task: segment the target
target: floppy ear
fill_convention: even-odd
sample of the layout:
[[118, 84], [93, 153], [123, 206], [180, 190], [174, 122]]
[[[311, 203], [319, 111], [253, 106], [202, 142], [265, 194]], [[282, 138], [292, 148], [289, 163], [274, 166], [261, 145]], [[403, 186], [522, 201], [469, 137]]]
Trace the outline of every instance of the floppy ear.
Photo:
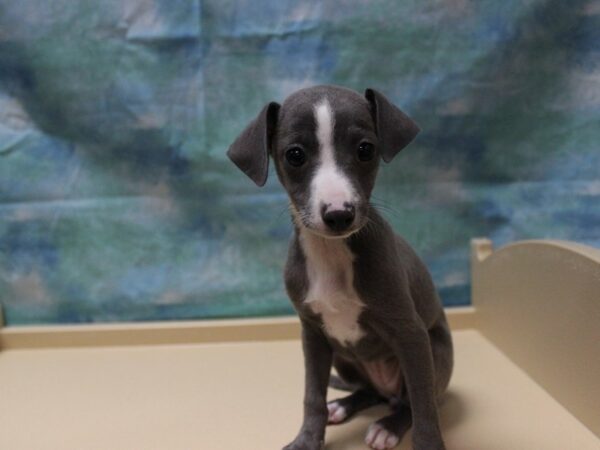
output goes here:
[[268, 161], [272, 138], [275, 131], [278, 113], [280, 105], [272, 101], [264, 107], [258, 115], [242, 132], [228, 149], [227, 154], [236, 166], [240, 169], [259, 186], [263, 186], [266, 182], [268, 173]]
[[377, 135], [380, 142], [382, 158], [386, 162], [390, 162], [398, 152], [408, 145], [416, 136], [421, 130], [414, 121], [398, 108], [386, 99], [384, 95], [373, 89], [366, 89], [365, 96], [370, 105], [373, 118], [375, 122]]

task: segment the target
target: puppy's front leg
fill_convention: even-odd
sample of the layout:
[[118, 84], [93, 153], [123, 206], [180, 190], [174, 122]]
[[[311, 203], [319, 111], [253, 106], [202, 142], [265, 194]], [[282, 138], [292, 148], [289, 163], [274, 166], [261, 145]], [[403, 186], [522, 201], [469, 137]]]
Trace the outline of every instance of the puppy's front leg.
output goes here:
[[294, 441], [285, 447], [284, 450], [318, 450], [322, 448], [324, 441], [325, 428], [327, 424], [328, 414], [326, 403], [327, 388], [329, 380], [332, 362], [332, 350], [322, 331], [316, 326], [302, 321], [302, 337], [305, 367], [304, 417], [301, 429]]
[[402, 331], [400, 335], [390, 336], [395, 352], [399, 359], [404, 375], [412, 416], [413, 429], [412, 436], [414, 450], [441, 450], [445, 449], [440, 429], [437, 405], [435, 394], [435, 375], [431, 347], [427, 330], [421, 325], [419, 320], [415, 318], [413, 322], [402, 326]]

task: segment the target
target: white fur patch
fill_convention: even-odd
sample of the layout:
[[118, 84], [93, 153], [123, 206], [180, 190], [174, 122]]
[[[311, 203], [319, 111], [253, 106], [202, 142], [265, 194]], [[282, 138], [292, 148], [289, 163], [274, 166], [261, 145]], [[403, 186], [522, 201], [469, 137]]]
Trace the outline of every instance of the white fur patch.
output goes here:
[[327, 403], [328, 413], [328, 423], [333, 424], [337, 424], [342, 422], [346, 419], [347, 415], [347, 410], [336, 401]]
[[319, 153], [320, 159], [318, 167], [311, 183], [311, 212], [313, 223], [322, 224], [321, 215], [321, 205], [325, 204], [332, 210], [345, 210], [345, 203], [354, 203], [356, 194], [349, 180], [337, 166], [334, 156], [334, 136], [335, 120], [333, 112], [327, 99], [324, 99], [314, 107], [316, 126], [316, 135], [319, 146]]
[[380, 450], [384, 450], [391, 449], [397, 446], [399, 442], [399, 437], [395, 434], [389, 431], [379, 424], [377, 423], [372, 423], [369, 428], [365, 440], [366, 444], [373, 449]]
[[309, 289], [305, 301], [313, 312], [320, 315], [324, 325], [325, 332], [343, 345], [352, 345], [357, 343], [365, 334], [358, 323], [358, 318], [364, 306], [354, 288], [353, 281], [354, 277], [353, 266], [354, 256], [344, 241], [339, 239], [329, 239], [318, 236], [306, 230], [302, 230], [300, 236], [300, 242], [306, 258], [306, 264], [309, 283]]

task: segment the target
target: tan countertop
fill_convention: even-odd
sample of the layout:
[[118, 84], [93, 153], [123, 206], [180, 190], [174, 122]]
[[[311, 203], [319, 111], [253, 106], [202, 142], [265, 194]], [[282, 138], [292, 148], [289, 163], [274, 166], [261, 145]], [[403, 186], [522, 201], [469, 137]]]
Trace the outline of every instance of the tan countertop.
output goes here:
[[[259, 450], [278, 449], [292, 439], [300, 424], [302, 400], [303, 367], [299, 340], [286, 341], [95, 348], [6, 350], [0, 353], [0, 450], [58, 450], [117, 449], [129, 450], [228, 449]], [[554, 450], [600, 450], [599, 439], [475, 330], [455, 331], [456, 368], [449, 392], [441, 410], [443, 433], [449, 450]], [[330, 450], [364, 449], [363, 438], [369, 423], [385, 414], [386, 407], [376, 407], [346, 424], [328, 428], [326, 448]], [[410, 449], [408, 435], [399, 448]], [[330, 397], [335, 398], [339, 394], [331, 390]]]

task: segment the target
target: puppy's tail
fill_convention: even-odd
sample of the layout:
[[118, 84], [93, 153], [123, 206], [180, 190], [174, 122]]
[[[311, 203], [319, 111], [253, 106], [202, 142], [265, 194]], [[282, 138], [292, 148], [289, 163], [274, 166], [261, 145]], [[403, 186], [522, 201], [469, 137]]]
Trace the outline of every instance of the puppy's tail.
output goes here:
[[338, 375], [332, 374], [331, 374], [329, 382], [329, 387], [333, 388], [333, 389], [351, 392], [355, 390], [357, 388], [351, 384], [346, 382], [339, 377]]

